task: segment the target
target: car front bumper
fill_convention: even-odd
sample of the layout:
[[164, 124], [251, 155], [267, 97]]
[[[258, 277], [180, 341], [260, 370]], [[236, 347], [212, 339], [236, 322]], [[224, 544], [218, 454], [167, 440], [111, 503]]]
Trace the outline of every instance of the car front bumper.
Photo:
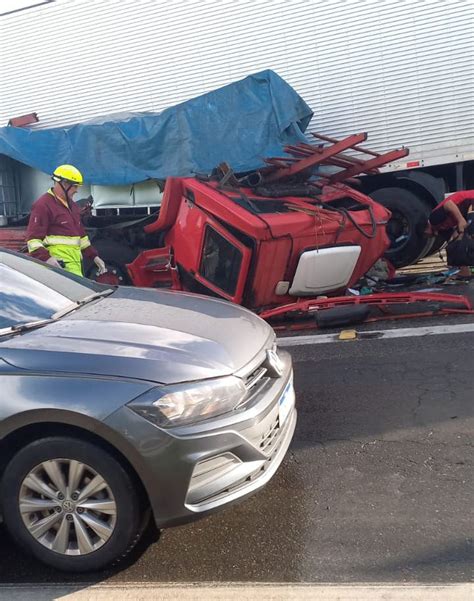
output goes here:
[[272, 477], [283, 460], [292, 439], [296, 424], [291, 359], [287, 353], [280, 352], [284, 368], [281, 378], [266, 378], [248, 404], [234, 412], [190, 426], [165, 430], [157, 427], [135, 413], [127, 406], [109, 416], [105, 424], [132, 443], [140, 458], [139, 465], [134, 465], [144, 485], [153, 511], [156, 524], [160, 528], [193, 520], [250, 495], [265, 485]]

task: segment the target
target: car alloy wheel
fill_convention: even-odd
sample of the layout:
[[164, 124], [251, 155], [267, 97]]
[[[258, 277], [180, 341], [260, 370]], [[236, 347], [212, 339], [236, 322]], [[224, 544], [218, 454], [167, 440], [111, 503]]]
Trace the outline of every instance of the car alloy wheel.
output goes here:
[[105, 479], [91, 467], [76, 460], [64, 459], [53, 459], [41, 463], [30, 471], [22, 482], [19, 497], [19, 508], [24, 524], [32, 536], [42, 545], [52, 551], [67, 555], [86, 555], [102, 547], [112, 537], [116, 524], [117, 508], [113, 493]]
[[15, 453], [5, 469], [0, 485], [0, 512], [3, 516], [6, 527], [12, 537], [24, 550], [51, 567], [70, 572], [96, 571], [106, 566], [123, 560], [138, 542], [150, 516], [146, 497], [139, 499], [138, 484], [122, 457], [99, 444], [70, 436], [50, 436], [33, 441]]

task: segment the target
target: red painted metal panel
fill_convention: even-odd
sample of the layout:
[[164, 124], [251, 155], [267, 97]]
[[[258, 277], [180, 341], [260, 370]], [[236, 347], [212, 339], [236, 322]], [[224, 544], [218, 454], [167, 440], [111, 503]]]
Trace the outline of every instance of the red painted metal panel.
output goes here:
[[[355, 296], [343, 296], [320, 299], [299, 299], [295, 302], [290, 304], [261, 312], [260, 316], [265, 319], [269, 319], [294, 313], [302, 313], [307, 314], [326, 309], [343, 306], [351, 306], [361, 304], [365, 304], [374, 306], [378, 308], [387, 308], [394, 305], [404, 305], [419, 302], [444, 303], [451, 305], [455, 305], [453, 312], [467, 312], [471, 313], [473, 309], [471, 301], [465, 296], [451, 294], [435, 293], [410, 292], [406, 293], [377, 293], [369, 295]], [[444, 308], [444, 312], [451, 312], [451, 307]]]
[[145, 226], [143, 230], [147, 233], [151, 233], [166, 230], [174, 224], [180, 204], [183, 187], [183, 178], [168, 178], [165, 187], [160, 208], [159, 216], [156, 221]]
[[298, 146], [303, 154], [306, 150], [309, 153], [307, 157], [302, 159], [298, 162], [284, 168], [280, 168], [265, 177], [265, 182], [271, 182], [276, 181], [293, 176], [324, 162], [328, 158], [356, 145], [360, 142], [367, 140], [367, 133], [361, 133], [352, 135], [319, 152], [310, 151], [307, 146]]
[[281, 281], [291, 281], [292, 277], [293, 238], [288, 234], [273, 240], [266, 240], [261, 242], [256, 249], [253, 259], [253, 276], [251, 282], [251, 287], [250, 298], [248, 299], [250, 308], [259, 308], [266, 305], [275, 305], [284, 302], [288, 302], [292, 298], [287, 295], [277, 295], [275, 291], [277, 284]]
[[0, 229], [0, 247], [2, 247], [10, 250], [14, 250], [19, 252], [26, 249], [26, 227], [20, 227], [16, 228], [12, 227], [5, 227]]
[[408, 149], [402, 148], [404, 149], [395, 150], [384, 154], [367, 161], [361, 165], [355, 165], [333, 175], [329, 178], [331, 182], [341, 182], [362, 172], [366, 172], [380, 167], [388, 163], [407, 156], [409, 152]]

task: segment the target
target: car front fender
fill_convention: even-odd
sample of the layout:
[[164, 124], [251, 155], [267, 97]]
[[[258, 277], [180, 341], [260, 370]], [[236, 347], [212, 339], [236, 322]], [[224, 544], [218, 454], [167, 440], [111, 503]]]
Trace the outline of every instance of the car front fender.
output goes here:
[[43, 422], [59, 422], [95, 431], [106, 417], [136, 397], [153, 387], [151, 383], [114, 378], [101, 378], [84, 376], [46, 375], [16, 372], [0, 374], [0, 440], [19, 428]]

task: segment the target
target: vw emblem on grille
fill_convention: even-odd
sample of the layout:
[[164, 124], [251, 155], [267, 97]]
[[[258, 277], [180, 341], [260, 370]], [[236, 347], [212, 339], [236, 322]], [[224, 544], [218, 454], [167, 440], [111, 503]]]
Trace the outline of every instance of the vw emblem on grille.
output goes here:
[[267, 364], [270, 369], [274, 374], [275, 376], [280, 377], [283, 375], [283, 364], [276, 351], [272, 349], [266, 351], [267, 359]]

